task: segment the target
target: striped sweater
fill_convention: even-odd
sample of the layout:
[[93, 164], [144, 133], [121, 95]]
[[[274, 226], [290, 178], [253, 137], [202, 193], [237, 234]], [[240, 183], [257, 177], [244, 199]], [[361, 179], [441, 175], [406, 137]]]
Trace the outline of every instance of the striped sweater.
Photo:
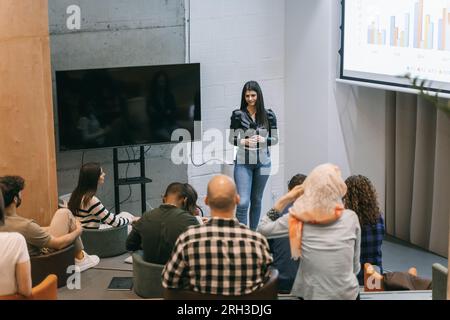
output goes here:
[[129, 219], [117, 216], [113, 213], [108, 211], [97, 197], [94, 196], [88, 203], [86, 206], [81, 207], [76, 215], [79, 219], [83, 228], [86, 229], [99, 229], [101, 223], [110, 225], [114, 227], [117, 227], [131, 223]]

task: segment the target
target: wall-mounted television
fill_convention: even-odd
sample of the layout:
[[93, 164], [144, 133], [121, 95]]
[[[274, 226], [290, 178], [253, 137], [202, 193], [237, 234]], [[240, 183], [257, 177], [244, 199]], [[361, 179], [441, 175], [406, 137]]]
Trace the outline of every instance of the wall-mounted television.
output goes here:
[[194, 121], [201, 121], [200, 86], [200, 64], [177, 64], [166, 65], [76, 70], [56, 71], [56, 82], [59, 150], [63, 151], [126, 146], [145, 145], [171, 143], [172, 132], [177, 129], [186, 129], [194, 139]]

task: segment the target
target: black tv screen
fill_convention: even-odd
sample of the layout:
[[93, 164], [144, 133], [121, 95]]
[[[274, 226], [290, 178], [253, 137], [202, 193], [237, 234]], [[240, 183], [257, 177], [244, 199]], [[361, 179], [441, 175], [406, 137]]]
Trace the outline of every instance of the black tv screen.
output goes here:
[[158, 144], [171, 142], [172, 132], [177, 129], [186, 129], [189, 133], [192, 141], [194, 137], [194, 121], [201, 121], [200, 88], [200, 64], [179, 64], [173, 65], [147, 66], [81, 70], [56, 71], [56, 81], [58, 124], [59, 150], [62, 151], [125, 146]]

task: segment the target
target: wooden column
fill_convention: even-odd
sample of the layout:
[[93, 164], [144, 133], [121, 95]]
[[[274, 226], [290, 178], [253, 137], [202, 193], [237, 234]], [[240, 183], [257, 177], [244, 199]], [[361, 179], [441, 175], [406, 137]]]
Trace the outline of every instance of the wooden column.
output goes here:
[[25, 178], [26, 186], [23, 195], [23, 202], [19, 210], [19, 214], [28, 218], [32, 218], [42, 225], [48, 225], [57, 207], [57, 191], [56, 168], [52, 96], [48, 17], [48, 5], [47, 0], [0, 0], [0, 175], [19, 175]]

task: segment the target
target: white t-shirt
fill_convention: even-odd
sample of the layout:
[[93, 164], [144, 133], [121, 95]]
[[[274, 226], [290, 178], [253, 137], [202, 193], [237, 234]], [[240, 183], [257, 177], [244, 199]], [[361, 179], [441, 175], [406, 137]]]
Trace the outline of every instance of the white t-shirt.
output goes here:
[[5, 295], [17, 294], [16, 269], [16, 264], [26, 262], [30, 260], [25, 239], [21, 234], [14, 232], [0, 232], [0, 296]]

